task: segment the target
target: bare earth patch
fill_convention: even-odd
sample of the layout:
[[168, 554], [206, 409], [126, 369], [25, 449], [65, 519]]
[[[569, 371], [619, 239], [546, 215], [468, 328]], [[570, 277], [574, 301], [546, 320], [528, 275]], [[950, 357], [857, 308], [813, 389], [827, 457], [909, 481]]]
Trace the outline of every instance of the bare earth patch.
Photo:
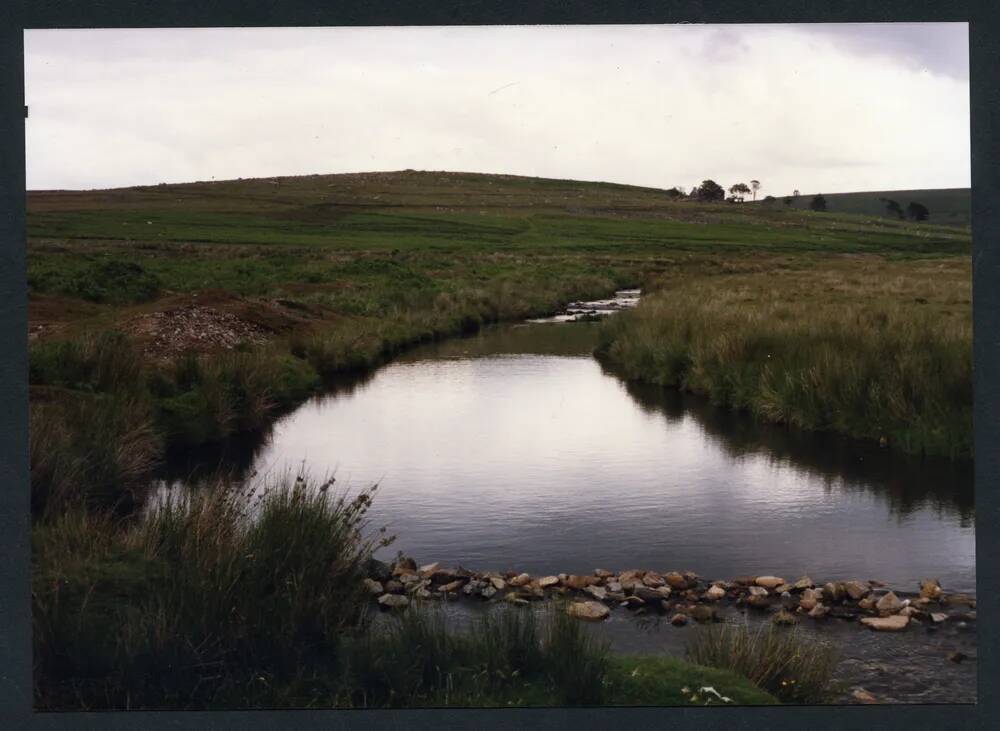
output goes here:
[[242, 319], [235, 315], [209, 306], [190, 304], [173, 309], [156, 311], [138, 316], [125, 323], [128, 332], [142, 342], [145, 354], [157, 358], [171, 357], [183, 352], [200, 352], [216, 350], [229, 350], [242, 343], [259, 344], [268, 340], [268, 332], [258, 325]]

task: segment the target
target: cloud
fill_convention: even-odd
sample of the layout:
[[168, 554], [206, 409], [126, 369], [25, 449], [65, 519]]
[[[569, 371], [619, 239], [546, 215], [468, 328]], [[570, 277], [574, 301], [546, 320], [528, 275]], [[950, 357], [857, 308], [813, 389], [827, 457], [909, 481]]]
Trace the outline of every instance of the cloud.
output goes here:
[[[968, 82], [950, 73], [925, 71], [894, 48], [912, 46], [913, 31], [883, 24], [881, 47], [868, 29], [864, 36], [790, 26], [656, 26], [98, 30], [26, 31], [27, 171], [29, 188], [84, 188], [243, 177], [412, 168], [510, 173], [663, 186], [686, 185], [711, 177], [724, 184], [758, 177], [765, 193], [966, 186], [970, 179]], [[937, 25], [919, 30], [933, 37]], [[955, 37], [949, 23], [941, 32]]]

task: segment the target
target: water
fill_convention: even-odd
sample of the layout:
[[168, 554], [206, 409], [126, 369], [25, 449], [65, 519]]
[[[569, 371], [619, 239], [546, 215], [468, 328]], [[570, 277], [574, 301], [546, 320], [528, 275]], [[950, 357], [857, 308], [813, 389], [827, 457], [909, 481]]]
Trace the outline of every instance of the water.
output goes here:
[[169, 464], [159, 490], [168, 492], [197, 482], [198, 469], [221, 464], [238, 472], [276, 475], [305, 463], [314, 476], [336, 473], [338, 486], [380, 485], [371, 514], [374, 526], [385, 525], [398, 538], [385, 557], [400, 549], [422, 562], [438, 561], [480, 570], [515, 569], [532, 573], [589, 572], [596, 568], [690, 569], [710, 579], [767, 573], [794, 579], [805, 573], [815, 579], [877, 579], [911, 591], [921, 577], [939, 577], [947, 591], [975, 591], [974, 518], [971, 464], [907, 458], [832, 436], [800, 433], [714, 408], [701, 399], [625, 383], [591, 357], [596, 331], [592, 322], [497, 327], [480, 335], [417, 349], [366, 378], [309, 401], [262, 435], [226, 446], [224, 453], [199, 451]]

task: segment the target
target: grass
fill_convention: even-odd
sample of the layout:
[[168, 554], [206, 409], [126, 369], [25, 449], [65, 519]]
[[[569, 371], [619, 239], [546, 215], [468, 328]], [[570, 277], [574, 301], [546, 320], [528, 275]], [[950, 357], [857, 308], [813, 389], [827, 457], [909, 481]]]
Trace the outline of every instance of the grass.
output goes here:
[[836, 652], [827, 644], [807, 637], [796, 628], [778, 628], [768, 625], [752, 631], [747, 625], [723, 624], [700, 628], [688, 645], [686, 656], [690, 662], [734, 672], [748, 679], [756, 686], [770, 693], [783, 702], [791, 703], [814, 704], [828, 701], [831, 678], [837, 661]]
[[554, 602], [547, 614], [497, 605], [460, 632], [450, 627], [443, 613], [431, 607], [413, 607], [396, 616], [372, 617], [370, 599], [361, 582], [374, 549], [392, 540], [370, 529], [365, 518], [374, 490], [338, 496], [304, 478], [264, 487], [230, 486], [158, 503], [143, 521], [122, 521], [109, 514], [72, 509], [37, 522], [32, 536], [35, 705], [40, 710], [174, 709], [211, 708], [586, 705], [653, 705], [697, 703], [680, 689], [711, 684], [735, 703], [770, 703], [774, 699], [733, 673], [694, 667], [672, 658], [612, 658], [606, 644]]
[[760, 418], [804, 429], [827, 430], [881, 441], [902, 452], [967, 457], [973, 453], [972, 404], [971, 276], [967, 262], [928, 260], [919, 264], [882, 261], [857, 262], [849, 259], [820, 266], [740, 272], [686, 282], [675, 279], [663, 281], [661, 290], [647, 297], [636, 310], [606, 324], [600, 349], [603, 357], [626, 377], [705, 394], [718, 404], [748, 410]]

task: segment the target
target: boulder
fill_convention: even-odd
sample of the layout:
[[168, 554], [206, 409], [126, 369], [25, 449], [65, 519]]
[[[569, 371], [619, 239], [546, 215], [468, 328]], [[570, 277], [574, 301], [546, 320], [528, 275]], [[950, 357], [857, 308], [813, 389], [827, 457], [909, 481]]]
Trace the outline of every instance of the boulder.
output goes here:
[[774, 592], [780, 595], [788, 594], [792, 591], [793, 585], [788, 583], [783, 583], [785, 584], [780, 585], [774, 589]]
[[607, 579], [613, 577], [614, 573], [608, 570], [599, 568], [594, 570], [594, 575], [599, 578], [603, 579]]
[[542, 588], [546, 588], [557, 585], [559, 582], [558, 576], [546, 576], [539, 579], [538, 583]]
[[937, 578], [920, 581], [920, 596], [929, 600], [937, 600], [941, 598], [943, 591]]
[[884, 617], [898, 613], [905, 605], [892, 591], [890, 591], [877, 600], [875, 607], [878, 611], [880, 615]]
[[633, 595], [631, 596], [627, 596], [623, 602], [622, 601], [622, 606], [631, 609], [636, 609], [641, 607], [645, 605], [645, 601], [641, 598], [637, 596]]
[[947, 595], [943, 602], [949, 605], [966, 605], [975, 608], [975, 599], [967, 594], [961, 593]]
[[871, 596], [867, 596], [858, 602], [858, 607], [864, 610], [873, 610], [877, 602], [875, 598]]
[[570, 575], [562, 582], [565, 587], [577, 590], [582, 590], [588, 586], [596, 585], [600, 581], [597, 577], [591, 576]]
[[462, 591], [466, 596], [470, 596], [474, 593], [478, 593], [484, 586], [484, 582], [477, 579], [473, 579], [466, 583], [462, 590]]
[[748, 593], [750, 597], [755, 597], [759, 596], [768, 597], [768, 591], [766, 588], [759, 586], [752, 586], [748, 588]]
[[666, 583], [663, 577], [655, 572], [650, 571], [645, 573], [642, 579], [642, 581], [645, 586], [654, 588], [662, 586]]
[[437, 591], [445, 593], [457, 591], [465, 584], [465, 579], [457, 579], [453, 581], [439, 586]]
[[610, 612], [608, 607], [601, 603], [596, 601], [588, 601], [584, 602], [571, 602], [567, 607], [567, 614], [584, 620], [595, 621], [605, 620], [609, 616]]
[[521, 606], [526, 605], [529, 603], [527, 600], [521, 597], [515, 592], [512, 592], [507, 594], [504, 598], [505, 601], [509, 603]]
[[829, 582], [823, 586], [823, 593], [825, 598], [830, 601], [838, 601], [843, 597], [844, 593], [842, 587], [839, 583]]
[[852, 691], [852, 698], [857, 702], [863, 704], [875, 704], [879, 702], [876, 697], [866, 690], [860, 688]]
[[366, 566], [366, 572], [369, 577], [380, 582], [387, 581], [392, 578], [392, 568], [389, 564], [374, 558], [369, 557]]
[[480, 594], [484, 599], [490, 599], [495, 596], [498, 590], [490, 583], [489, 583], [481, 589]]
[[945, 622], [948, 618], [949, 614], [938, 612], [930, 613], [930, 617], [933, 623], [940, 623]]
[[747, 600], [747, 604], [754, 608], [761, 609], [770, 608], [770, 598], [766, 595], [750, 595]]
[[861, 599], [867, 595], [870, 591], [870, 587], [865, 583], [860, 581], [853, 580], [851, 581], [844, 582], [843, 587], [849, 597], [856, 601]]
[[911, 618], [901, 615], [893, 615], [885, 617], [865, 617], [860, 620], [862, 624], [878, 631], [899, 631], [905, 629]]
[[421, 575], [422, 577], [427, 578], [431, 577], [440, 567], [440, 562], [433, 562], [435, 563], [427, 564], [422, 566], [417, 569], [417, 573]]
[[821, 619], [827, 616], [830, 612], [830, 608], [818, 602], [808, 613], [808, 617], [815, 619]]
[[386, 592], [391, 593], [403, 593], [403, 584], [396, 580], [390, 580], [385, 583], [384, 587]]
[[669, 598], [670, 594], [670, 588], [666, 586], [655, 588], [642, 585], [633, 587], [632, 595], [640, 598], [646, 601], [657, 601]]
[[501, 591], [505, 589], [507, 585], [504, 579], [497, 577], [490, 577], [489, 581], [491, 584], [497, 591]]
[[725, 597], [726, 592], [722, 587], [716, 584], [712, 586], [705, 592], [704, 597], [710, 601], [717, 601]]
[[429, 599], [435, 596], [427, 589], [421, 586], [415, 593], [415, 597], [422, 599]]
[[411, 558], [404, 558], [397, 559], [393, 566], [392, 573], [395, 577], [405, 573], [414, 573], [417, 569], [416, 562]]
[[407, 585], [415, 583], [420, 581], [421, 577], [415, 573], [404, 573], [399, 576], [398, 579], [402, 584]]
[[606, 583], [606, 587], [609, 592], [617, 593], [621, 593], [623, 591], [623, 587], [621, 583], [616, 581], [611, 581]]
[[606, 588], [599, 586], [588, 586], [583, 590], [598, 600], [603, 600], [607, 598], [607, 592]]
[[688, 582], [683, 575], [677, 572], [669, 572], [661, 578], [671, 587], [675, 589], [684, 589], [688, 587]]
[[405, 596], [397, 594], [390, 594], [386, 593], [379, 597], [377, 601], [380, 606], [389, 609], [406, 607], [409, 603], [409, 599]]
[[792, 585], [792, 591], [803, 591], [807, 589], [812, 589], [814, 585], [813, 581], [807, 576], [803, 576]]
[[423, 589], [426, 589], [430, 582], [427, 579], [405, 585], [405, 589], [406, 593], [413, 594]]
[[376, 596], [385, 593], [385, 590], [382, 584], [378, 581], [366, 578], [363, 581], [364, 586], [369, 593]]
[[778, 587], [786, 583], [783, 578], [772, 576], [760, 576], [756, 578], [754, 583], [759, 587], [763, 587], [770, 590]]
[[531, 576], [525, 573], [521, 573], [509, 579], [508, 584], [514, 587], [519, 587], [524, 586], [531, 582]]

